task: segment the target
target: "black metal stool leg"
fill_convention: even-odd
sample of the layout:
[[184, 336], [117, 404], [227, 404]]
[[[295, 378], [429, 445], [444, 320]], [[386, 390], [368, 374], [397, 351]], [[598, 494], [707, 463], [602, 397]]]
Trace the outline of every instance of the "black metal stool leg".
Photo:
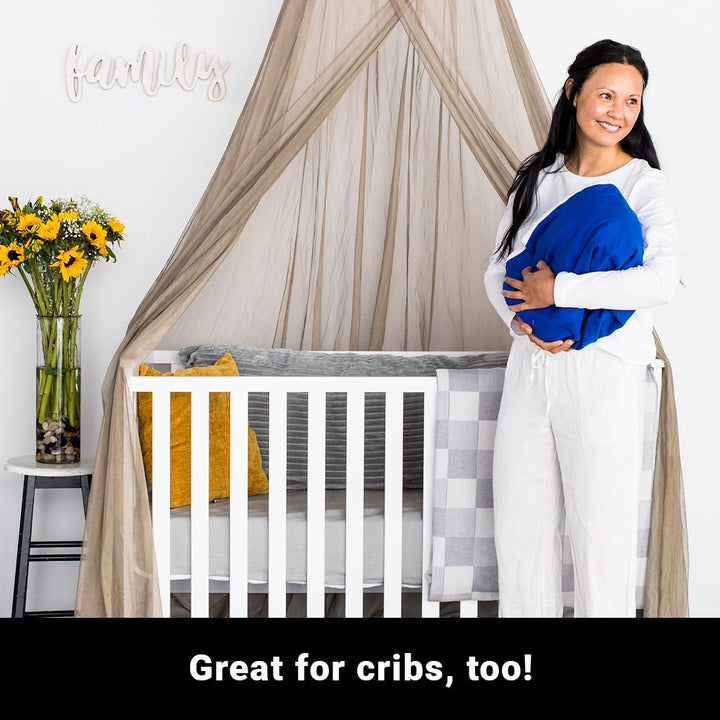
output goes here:
[[84, 511], [84, 514], [87, 515], [88, 504], [89, 498], [89, 491], [91, 479], [91, 475], [82, 475], [80, 478], [80, 487], [82, 495], [82, 499]]
[[25, 475], [24, 480], [23, 496], [19, 530], [18, 546], [12, 615], [14, 617], [24, 617], [27, 591], [30, 549], [36, 482], [36, 477]]

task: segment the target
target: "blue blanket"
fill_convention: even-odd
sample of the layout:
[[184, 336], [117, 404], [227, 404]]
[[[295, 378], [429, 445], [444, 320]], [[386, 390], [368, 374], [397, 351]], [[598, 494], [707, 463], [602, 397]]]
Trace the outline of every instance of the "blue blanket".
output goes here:
[[[625, 269], [642, 263], [644, 246], [641, 223], [616, 186], [609, 184], [598, 184], [581, 190], [557, 207], [539, 223], [532, 233], [524, 250], [506, 262], [506, 276], [521, 280], [523, 268], [530, 266], [534, 269], [540, 260], [546, 262], [555, 274], [564, 271], [576, 273]], [[521, 311], [517, 314], [533, 328], [533, 334], [543, 340], [550, 341], [572, 338], [574, 342], [573, 348], [578, 350], [613, 332], [626, 323], [634, 310], [562, 308], [553, 305], [542, 309]], [[505, 298], [509, 308], [522, 301]], [[504, 290], [515, 290], [504, 283]]]

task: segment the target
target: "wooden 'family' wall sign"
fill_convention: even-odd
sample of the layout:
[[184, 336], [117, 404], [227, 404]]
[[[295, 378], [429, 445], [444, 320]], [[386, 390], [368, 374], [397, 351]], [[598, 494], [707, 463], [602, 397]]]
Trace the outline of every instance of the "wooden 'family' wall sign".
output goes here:
[[229, 67], [229, 63], [223, 65], [217, 56], [209, 56], [203, 52], [198, 53], [194, 59], [187, 43], [179, 42], [172, 60], [165, 51], [157, 53], [150, 48], [144, 47], [135, 59], [129, 60], [96, 53], [83, 62], [80, 47], [77, 43], [69, 49], [66, 60], [66, 89], [71, 101], [78, 102], [82, 98], [83, 83], [97, 84], [102, 89], [109, 90], [115, 85], [124, 88], [131, 82], [139, 84], [147, 95], [155, 96], [160, 88], [176, 84], [186, 91], [193, 91], [200, 81], [208, 81], [207, 96], [211, 101], [221, 101], [227, 93], [225, 74]]

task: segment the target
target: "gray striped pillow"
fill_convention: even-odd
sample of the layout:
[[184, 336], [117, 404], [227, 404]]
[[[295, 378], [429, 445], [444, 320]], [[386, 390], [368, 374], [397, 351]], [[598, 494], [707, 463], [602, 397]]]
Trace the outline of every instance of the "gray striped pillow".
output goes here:
[[[321, 352], [255, 348], [246, 346], [203, 345], [183, 348], [179, 355], [186, 367], [212, 365], [227, 351], [234, 357], [240, 375], [341, 376], [434, 376], [438, 368], [471, 368], [504, 366], [508, 357], [506, 352], [480, 352], [469, 355], [426, 354], [418, 355], [399, 355], [388, 353]], [[287, 403], [287, 483], [289, 489], [305, 489], [307, 482], [307, 396], [300, 393], [289, 393]], [[345, 486], [346, 468], [346, 398], [342, 393], [328, 393], [326, 401], [326, 488], [339, 490]], [[385, 439], [385, 401], [383, 393], [368, 393], [365, 398], [365, 489], [381, 489], [384, 485]], [[407, 488], [422, 488], [423, 446], [423, 399], [420, 393], [406, 393], [404, 399], [403, 485]], [[268, 395], [264, 393], [250, 393], [248, 401], [249, 423], [256, 433], [266, 473], [268, 453]]]

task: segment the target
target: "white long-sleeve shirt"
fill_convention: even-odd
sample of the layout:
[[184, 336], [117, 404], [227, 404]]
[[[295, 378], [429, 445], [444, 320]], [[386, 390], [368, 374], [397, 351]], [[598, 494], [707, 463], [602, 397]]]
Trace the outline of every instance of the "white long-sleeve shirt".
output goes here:
[[[646, 364], [657, 356], [653, 336], [653, 308], [669, 303], [678, 286], [680, 277], [678, 222], [667, 179], [662, 171], [653, 168], [644, 160], [634, 159], [611, 173], [593, 177], [579, 176], [567, 170], [561, 155], [554, 164], [541, 172], [538, 179], [537, 200], [530, 215], [517, 233], [511, 257], [521, 252], [537, 224], [555, 208], [577, 192], [591, 185], [612, 183], [619, 189], [640, 220], [644, 238], [643, 264], [628, 269], [585, 273], [560, 272], [556, 274], [554, 290], [555, 306], [600, 309], [636, 310], [625, 325], [609, 335], [599, 339], [593, 346], [608, 351], [630, 364]], [[508, 306], [502, 292], [507, 257], [500, 260], [493, 254], [484, 277], [488, 298], [513, 335], [515, 331], [510, 323], [516, 314]], [[496, 250], [511, 220], [512, 203], [511, 197], [497, 231]], [[565, 338], [542, 338], [549, 341]]]

